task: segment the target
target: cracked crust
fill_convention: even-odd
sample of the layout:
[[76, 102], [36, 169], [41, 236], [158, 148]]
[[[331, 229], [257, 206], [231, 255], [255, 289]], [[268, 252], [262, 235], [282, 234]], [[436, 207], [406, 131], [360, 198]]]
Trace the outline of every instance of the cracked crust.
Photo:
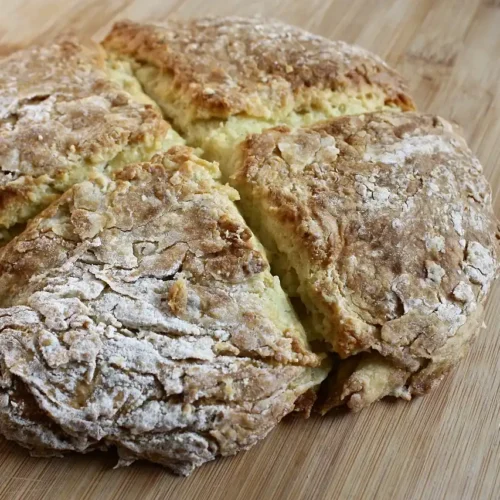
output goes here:
[[414, 106], [402, 78], [378, 57], [362, 49], [340, 41], [332, 41], [286, 24], [254, 18], [226, 17], [207, 17], [188, 21], [170, 20], [161, 25], [145, 25], [127, 21], [117, 23], [102, 43], [107, 51], [132, 62], [137, 78], [192, 145], [203, 149], [208, 158], [219, 161], [224, 174], [229, 175], [231, 166], [227, 161], [234, 146], [246, 136], [277, 124], [306, 125], [334, 116], [359, 113], [386, 108], [412, 110]]
[[243, 113], [249, 116], [265, 118], [283, 113], [283, 107], [295, 107], [293, 101], [298, 100], [303, 107], [316, 92], [324, 89], [350, 92], [359, 91], [366, 83], [382, 90], [386, 97], [386, 103], [405, 108], [413, 107], [402, 78], [379, 58], [360, 48], [338, 41], [332, 41], [283, 23], [264, 21], [258, 18], [222, 17], [206, 17], [187, 21], [170, 20], [160, 25], [146, 25], [127, 21], [117, 22], [103, 43], [106, 49], [129, 57], [143, 64], [150, 64], [173, 76], [175, 86], [179, 87], [193, 106], [193, 112], [197, 118], [226, 117]]
[[23, 223], [43, 209], [73, 184], [84, 180], [97, 173], [108, 173], [128, 163], [149, 159], [155, 151], [183, 142], [163, 119], [157, 108], [143, 93], [131, 73], [126, 75], [123, 67], [106, 68], [104, 51], [97, 45], [85, 46], [72, 38], [64, 37], [48, 45], [36, 47], [18, 52], [0, 62], [0, 239], [0, 244], [17, 232], [15, 226]]
[[365, 351], [375, 353], [351, 360], [335, 384], [330, 402], [346, 402], [356, 410], [387, 394], [409, 397], [431, 389], [461, 357], [480, 327], [480, 310], [498, 269], [495, 219], [492, 211], [490, 190], [479, 163], [455, 128], [441, 118], [417, 114], [375, 113], [337, 119], [308, 129], [292, 130], [282, 127], [249, 138], [240, 148], [238, 172], [233, 185], [241, 192], [243, 213], [270, 252], [273, 265], [290, 295], [299, 295], [311, 313], [314, 327], [343, 359]]
[[[142, 458], [160, 463], [180, 474], [189, 474], [193, 468], [220, 455], [228, 455], [247, 448], [266, 435], [284, 415], [294, 410], [296, 400], [323, 381], [327, 372], [321, 356], [311, 353], [303, 330], [276, 278], [271, 277], [265, 256], [232, 202], [239, 195], [231, 188], [217, 183], [218, 168], [196, 157], [189, 148], [177, 147], [149, 162], [126, 167], [111, 180], [106, 177], [77, 184], [30, 223], [26, 231], [0, 250], [0, 431], [36, 454], [60, 454], [73, 450], [83, 452], [116, 444], [122, 466]], [[308, 408], [302, 400], [297, 409]]]

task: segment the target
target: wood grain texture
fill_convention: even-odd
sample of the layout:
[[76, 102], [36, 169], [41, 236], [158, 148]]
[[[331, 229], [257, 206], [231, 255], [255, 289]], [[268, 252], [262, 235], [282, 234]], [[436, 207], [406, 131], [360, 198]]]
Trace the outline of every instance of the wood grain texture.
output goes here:
[[[85, 456], [70, 455], [63, 459], [35, 459], [11, 443], [0, 441], [0, 500], [26, 499], [198, 499], [398, 499], [500, 499], [500, 288], [497, 284], [490, 298], [486, 318], [487, 327], [464, 362], [434, 393], [410, 403], [384, 401], [358, 414], [339, 413], [306, 421], [289, 417], [265, 441], [246, 453], [208, 464], [186, 479], [176, 478], [158, 466], [139, 462], [127, 469], [112, 470], [116, 456], [98, 452]], [[500, 214], [500, 5], [499, 0], [211, 0], [43, 0], [12, 0], [3, 3], [0, 21], [0, 56], [29, 43], [52, 37], [63, 29], [100, 39], [115, 20], [126, 17], [138, 20], [159, 21], [170, 15], [185, 17], [210, 13], [273, 16], [326, 36], [356, 42], [380, 54], [409, 78], [420, 109], [438, 113], [461, 124], [472, 148], [478, 153], [493, 187], [496, 213]]]

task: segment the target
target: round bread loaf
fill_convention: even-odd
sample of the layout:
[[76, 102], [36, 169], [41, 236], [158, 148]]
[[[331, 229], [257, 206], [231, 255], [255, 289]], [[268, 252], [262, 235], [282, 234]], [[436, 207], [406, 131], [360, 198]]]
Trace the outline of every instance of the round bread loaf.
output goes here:
[[342, 42], [331, 41], [278, 22], [251, 19], [210, 17], [191, 21], [168, 21], [160, 26], [118, 22], [99, 48], [63, 38], [50, 45], [14, 54], [0, 64], [0, 247], [0, 305], [0, 433], [39, 454], [51, 455], [116, 446], [123, 466], [143, 457], [184, 475], [208, 460], [247, 448], [265, 436], [286, 414], [295, 410], [310, 414], [319, 387], [330, 372], [321, 411], [343, 404], [357, 411], [388, 394], [407, 398], [430, 390], [463, 355], [482, 325], [482, 308], [498, 269], [496, 231], [489, 187], [477, 161], [454, 126], [439, 117], [417, 114], [402, 78], [374, 54]]

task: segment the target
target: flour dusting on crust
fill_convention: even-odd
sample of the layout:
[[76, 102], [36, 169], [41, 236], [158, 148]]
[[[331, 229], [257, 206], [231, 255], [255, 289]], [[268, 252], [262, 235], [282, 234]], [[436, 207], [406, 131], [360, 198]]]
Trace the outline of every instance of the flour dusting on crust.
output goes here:
[[72, 37], [62, 37], [54, 42], [20, 51], [0, 61], [0, 246], [11, 237], [6, 230], [26, 221], [39, 212], [74, 184], [100, 174], [110, 174], [112, 170], [126, 163], [146, 160], [166, 145], [183, 144], [182, 140], [162, 117], [156, 106], [147, 103], [137, 81], [133, 94], [125, 91], [106, 70], [104, 51], [96, 44], [84, 45]]
[[116, 444], [123, 465], [141, 457], [158, 462], [181, 474], [187, 474], [203, 462], [247, 448], [266, 435], [293, 408], [297, 397], [319, 384], [327, 372], [321, 357], [310, 351], [304, 333], [276, 279], [270, 275], [266, 259], [231, 200], [237, 198], [237, 192], [216, 182], [217, 168], [195, 157], [189, 149], [180, 147], [147, 163], [127, 167], [112, 179], [77, 184], [31, 223], [25, 232], [0, 251], [0, 429], [5, 436], [31, 449], [34, 454], [58, 454], [73, 450], [83, 452]]
[[[336, 395], [346, 400], [356, 393], [352, 406], [358, 409], [371, 402], [376, 391], [365, 388], [372, 382], [380, 391], [377, 398], [390, 393], [419, 394], [434, 386], [461, 357], [479, 329], [479, 313], [498, 269], [495, 217], [492, 213], [490, 188], [479, 163], [453, 126], [440, 118], [412, 113], [401, 114], [383, 112], [341, 118], [309, 128], [292, 130], [282, 127], [249, 138], [241, 147], [240, 167], [233, 184], [241, 192], [243, 212], [249, 213], [265, 244], [271, 243], [278, 268], [295, 270], [299, 284], [298, 291], [312, 314], [315, 326], [342, 358], [369, 351], [376, 354], [369, 367], [363, 360], [363, 377], [353, 368], [350, 391], [341, 383]], [[360, 379], [368, 395], [363, 401]]]

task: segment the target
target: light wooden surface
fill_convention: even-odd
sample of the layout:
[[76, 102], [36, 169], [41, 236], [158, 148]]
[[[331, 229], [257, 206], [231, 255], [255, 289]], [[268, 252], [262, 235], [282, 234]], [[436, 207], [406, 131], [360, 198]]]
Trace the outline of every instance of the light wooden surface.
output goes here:
[[[0, 499], [164, 499], [341, 499], [500, 499], [500, 286], [496, 286], [490, 299], [486, 319], [488, 327], [460, 367], [433, 394], [413, 402], [382, 402], [358, 414], [338, 414], [306, 421], [289, 417], [263, 442], [246, 453], [207, 464], [185, 480], [173, 476], [160, 467], [140, 462], [126, 469], [112, 470], [114, 455], [101, 453], [57, 459], [34, 459], [19, 447], [0, 440]], [[473, 149], [477, 152], [493, 185], [497, 216], [500, 209], [500, 0], [211, 0], [113, 0], [4, 0], [0, 16], [0, 55], [30, 43], [48, 38], [64, 29], [101, 39], [113, 21], [124, 17], [157, 22], [170, 15], [185, 17], [210, 13], [273, 16], [326, 36], [358, 43], [382, 55], [408, 78], [420, 109], [435, 112], [461, 123]]]

